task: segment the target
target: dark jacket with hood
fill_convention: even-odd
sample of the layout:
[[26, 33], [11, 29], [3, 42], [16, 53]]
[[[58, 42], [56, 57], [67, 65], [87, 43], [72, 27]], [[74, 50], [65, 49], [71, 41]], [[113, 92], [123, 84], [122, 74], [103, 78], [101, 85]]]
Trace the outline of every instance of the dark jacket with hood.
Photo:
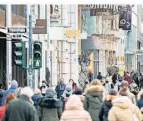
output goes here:
[[34, 103], [34, 105], [37, 111], [38, 107], [40, 98], [42, 98], [42, 95], [40, 94], [34, 94], [32, 97], [32, 99]]
[[60, 121], [60, 119], [62, 112], [62, 102], [58, 99], [57, 98], [55, 90], [51, 88], [49, 88], [46, 90], [46, 94], [45, 97], [42, 97], [39, 102], [38, 112], [40, 120], [41, 121]]
[[106, 95], [105, 101], [103, 103], [99, 113], [99, 117], [100, 121], [108, 121], [108, 113], [112, 106], [112, 101], [111, 103], [112, 99], [110, 95], [108, 95], [107, 97]]
[[0, 106], [3, 106], [5, 104], [5, 100], [6, 96], [10, 93], [14, 93], [18, 86], [18, 85], [17, 81], [13, 80], [11, 83], [11, 87], [3, 93], [2, 102], [1, 100], [1, 105]]
[[59, 85], [57, 85], [55, 91], [56, 89], [57, 97], [60, 98], [65, 90], [66, 86], [62, 81], [61, 81]]
[[2, 121], [39, 121], [36, 111], [34, 107], [31, 103], [28, 97], [24, 95], [19, 96], [17, 99], [16, 99], [9, 102], [8, 105], [8, 106], [2, 119]]
[[93, 121], [99, 121], [99, 112], [102, 105], [103, 97], [103, 88], [102, 86], [94, 85], [92, 86], [90, 86], [87, 90], [86, 94], [85, 95], [84, 106], [85, 110], [86, 110], [90, 113], [92, 120]]

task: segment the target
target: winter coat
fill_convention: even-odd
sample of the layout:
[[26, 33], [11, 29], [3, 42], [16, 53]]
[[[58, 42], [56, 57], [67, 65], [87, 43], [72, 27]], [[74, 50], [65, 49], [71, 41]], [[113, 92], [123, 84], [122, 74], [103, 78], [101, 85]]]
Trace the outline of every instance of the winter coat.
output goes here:
[[136, 105], [136, 100], [135, 95], [128, 90], [127, 89], [127, 94], [130, 99], [131, 99], [132, 103]]
[[136, 116], [138, 120], [139, 121], [143, 120], [142, 119], [142, 116], [140, 110], [136, 107], [138, 106], [133, 105], [131, 101], [128, 97], [124, 96], [120, 96], [122, 97], [118, 97], [112, 101], [113, 105], [110, 111], [109, 112], [108, 117], [108, 121], [133, 121], [134, 117], [133, 119], [133, 115], [137, 115]]
[[112, 102], [111, 102], [114, 97], [115, 99], [115, 96], [108, 95], [105, 97], [105, 101], [103, 103], [99, 113], [99, 117], [100, 121], [108, 121], [108, 113], [112, 106]]
[[103, 97], [103, 87], [98, 85], [93, 85], [91, 86], [87, 89], [87, 93], [85, 94], [84, 105], [85, 110], [86, 110], [90, 113], [92, 120], [93, 121], [99, 121], [99, 112], [102, 105]]
[[128, 82], [130, 85], [132, 81], [132, 78], [128, 75], [127, 74], [124, 76], [124, 80]]
[[41, 121], [60, 121], [60, 119], [62, 112], [62, 102], [59, 100], [54, 98], [42, 97], [39, 102], [38, 113], [40, 120]]
[[58, 98], [60, 98], [65, 90], [66, 86], [65, 84], [60, 84], [56, 86], [56, 90], [55, 88]]
[[7, 107], [7, 104], [6, 104], [1, 107], [0, 108], [0, 120], [1, 120]]
[[97, 77], [97, 79], [102, 80], [102, 78], [103, 78], [101, 74], [100, 73]]
[[138, 99], [137, 104], [137, 105], [140, 109], [143, 108], [143, 88], [138, 94], [137, 101]]
[[90, 115], [87, 111], [85, 111], [83, 107], [83, 103], [82, 103], [80, 98], [78, 98], [80, 97], [76, 95], [72, 95], [71, 97], [70, 95], [68, 102], [66, 103], [65, 110], [62, 115], [61, 118], [61, 120], [59, 121], [92, 121]]
[[111, 83], [109, 82], [107, 83], [105, 83], [104, 86], [104, 90], [107, 95], [111, 89]]
[[39, 121], [39, 119], [37, 115], [36, 111], [34, 107], [29, 100], [30, 99], [26, 96], [22, 95], [20, 96], [15, 100], [13, 100], [9, 102], [6, 110], [5, 113], [4, 118], [3, 116], [2, 121]]
[[5, 103], [6, 97], [9, 93], [14, 93], [16, 89], [16, 87], [11, 87], [3, 93], [3, 95], [1, 105], [2, 107]]
[[34, 94], [32, 97], [32, 99], [34, 103], [34, 105], [37, 111], [38, 107], [40, 98], [42, 98], [42, 95], [40, 94]]

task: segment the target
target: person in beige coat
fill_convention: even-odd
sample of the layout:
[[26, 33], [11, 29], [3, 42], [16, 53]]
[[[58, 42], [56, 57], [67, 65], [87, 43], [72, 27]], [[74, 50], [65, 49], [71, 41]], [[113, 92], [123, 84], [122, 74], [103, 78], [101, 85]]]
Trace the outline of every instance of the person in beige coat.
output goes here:
[[140, 111], [137, 107], [136, 105], [132, 104], [132, 101], [126, 96], [120, 96], [116, 98], [112, 101], [112, 103], [113, 105], [110, 111], [109, 112], [108, 117], [108, 121], [135, 121], [134, 119], [134, 115], [138, 121], [142, 121], [142, 116]]
[[80, 98], [78, 96], [74, 95], [70, 96], [65, 106], [65, 110], [62, 115], [61, 118], [61, 120], [59, 121], [92, 121], [90, 115], [87, 111], [85, 111], [83, 107], [83, 103], [82, 103]]

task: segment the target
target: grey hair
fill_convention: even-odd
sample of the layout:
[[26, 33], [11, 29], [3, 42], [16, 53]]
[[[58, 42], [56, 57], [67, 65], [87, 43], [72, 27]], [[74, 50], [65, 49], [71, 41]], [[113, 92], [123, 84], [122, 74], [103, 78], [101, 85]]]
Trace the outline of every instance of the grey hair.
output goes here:
[[34, 95], [34, 94], [33, 90], [29, 87], [24, 87], [21, 92], [21, 95], [24, 95], [30, 98]]

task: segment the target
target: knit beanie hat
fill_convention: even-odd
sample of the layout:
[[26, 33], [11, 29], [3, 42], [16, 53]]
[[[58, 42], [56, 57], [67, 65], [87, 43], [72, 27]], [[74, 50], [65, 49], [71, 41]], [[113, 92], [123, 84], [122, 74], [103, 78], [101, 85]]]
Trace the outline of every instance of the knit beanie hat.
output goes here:
[[12, 80], [11, 84], [11, 88], [17, 88], [18, 86], [18, 84], [16, 80]]

